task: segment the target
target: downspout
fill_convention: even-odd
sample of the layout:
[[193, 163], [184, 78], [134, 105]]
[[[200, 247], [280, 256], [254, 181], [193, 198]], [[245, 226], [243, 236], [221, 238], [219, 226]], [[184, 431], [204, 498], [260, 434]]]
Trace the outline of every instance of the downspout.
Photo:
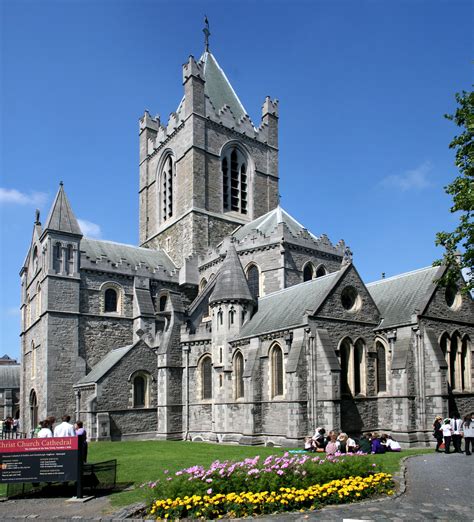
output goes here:
[[185, 398], [184, 396], [185, 402], [185, 433], [184, 440], [188, 440], [189, 432], [189, 410], [190, 412], [189, 403], [189, 358], [190, 346], [184, 346], [183, 349], [185, 356]]

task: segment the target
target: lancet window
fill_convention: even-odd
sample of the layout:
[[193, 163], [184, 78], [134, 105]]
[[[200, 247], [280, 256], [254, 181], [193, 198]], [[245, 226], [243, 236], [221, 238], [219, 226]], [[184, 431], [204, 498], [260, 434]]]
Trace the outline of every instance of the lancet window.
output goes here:
[[223, 181], [223, 208], [224, 212], [231, 211], [237, 212], [244, 214], [248, 214], [248, 165], [245, 157], [239, 149], [234, 147], [227, 149], [221, 162]]

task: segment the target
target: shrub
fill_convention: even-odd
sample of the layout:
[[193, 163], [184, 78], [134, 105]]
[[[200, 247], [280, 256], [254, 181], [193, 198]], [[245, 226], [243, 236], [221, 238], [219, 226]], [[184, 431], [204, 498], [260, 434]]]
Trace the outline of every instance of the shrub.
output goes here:
[[391, 475], [383, 473], [377, 473], [366, 477], [350, 477], [340, 480], [334, 480], [322, 485], [314, 485], [307, 488], [285, 487], [270, 491], [236, 493], [236, 492], [199, 495], [188, 495], [181, 497], [156, 500], [152, 505], [150, 512], [155, 518], [203, 518], [207, 519], [225, 516], [232, 518], [272, 513], [278, 511], [287, 511], [299, 509], [312, 509], [326, 504], [345, 503], [363, 499], [373, 495], [382, 493], [393, 494], [391, 489], [392, 484]]
[[181, 470], [171, 474], [165, 470], [164, 477], [152, 483], [145, 484], [151, 489], [152, 499], [167, 499], [195, 495], [199, 496], [215, 494], [225, 494], [242, 491], [254, 493], [265, 491], [277, 491], [281, 488], [290, 485], [299, 489], [329, 482], [333, 480], [357, 476], [364, 477], [374, 474], [377, 468], [371, 457], [361, 454], [332, 456], [308, 454], [291, 455], [286, 453], [282, 456], [270, 456], [261, 461], [260, 457], [249, 458], [239, 462], [226, 462], [215, 461], [208, 469], [201, 466], [195, 466]]

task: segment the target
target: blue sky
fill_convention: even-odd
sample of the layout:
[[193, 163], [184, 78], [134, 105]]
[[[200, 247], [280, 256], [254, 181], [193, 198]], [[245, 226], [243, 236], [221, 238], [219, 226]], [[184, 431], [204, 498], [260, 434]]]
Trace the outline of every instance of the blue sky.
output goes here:
[[442, 189], [455, 175], [454, 156], [447, 146], [458, 129], [442, 115], [455, 109], [454, 92], [470, 89], [472, 81], [472, 2], [428, 0], [394, 1], [154, 1], [148, 0], [40, 1], [2, 1], [1, 6], [0, 249], [0, 352], [19, 357], [19, 272], [31, 239], [35, 208], [40, 208], [44, 222], [61, 179], [86, 235], [132, 244], [138, 242], [138, 120], [145, 108], [166, 120], [182, 98], [181, 67], [190, 53], [198, 57], [203, 51], [202, 19], [206, 13], [211, 23], [211, 49], [256, 125], [265, 95], [280, 99], [280, 189], [283, 207], [317, 236], [325, 232], [334, 243], [343, 237], [354, 253], [354, 264], [367, 282], [431, 264], [442, 253], [434, 247], [435, 231], [452, 228], [456, 218], [449, 213], [450, 200]]

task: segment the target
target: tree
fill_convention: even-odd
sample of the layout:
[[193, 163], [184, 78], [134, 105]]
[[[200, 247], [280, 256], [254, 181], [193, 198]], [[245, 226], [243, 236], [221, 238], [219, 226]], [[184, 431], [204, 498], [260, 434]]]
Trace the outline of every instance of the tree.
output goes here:
[[444, 247], [445, 251], [442, 259], [434, 263], [439, 265], [443, 264], [448, 268], [440, 281], [445, 286], [455, 284], [459, 281], [459, 269], [467, 269], [467, 281], [463, 286], [462, 291], [467, 292], [474, 290], [474, 225], [473, 220], [474, 210], [474, 92], [463, 91], [456, 94], [458, 106], [454, 115], [444, 115], [447, 119], [451, 120], [462, 129], [462, 133], [454, 137], [448, 147], [456, 151], [455, 164], [460, 173], [450, 184], [445, 187], [445, 191], [452, 196], [453, 204], [449, 210], [453, 213], [459, 213], [459, 222], [456, 228], [451, 232], [439, 232], [436, 236], [436, 244]]

